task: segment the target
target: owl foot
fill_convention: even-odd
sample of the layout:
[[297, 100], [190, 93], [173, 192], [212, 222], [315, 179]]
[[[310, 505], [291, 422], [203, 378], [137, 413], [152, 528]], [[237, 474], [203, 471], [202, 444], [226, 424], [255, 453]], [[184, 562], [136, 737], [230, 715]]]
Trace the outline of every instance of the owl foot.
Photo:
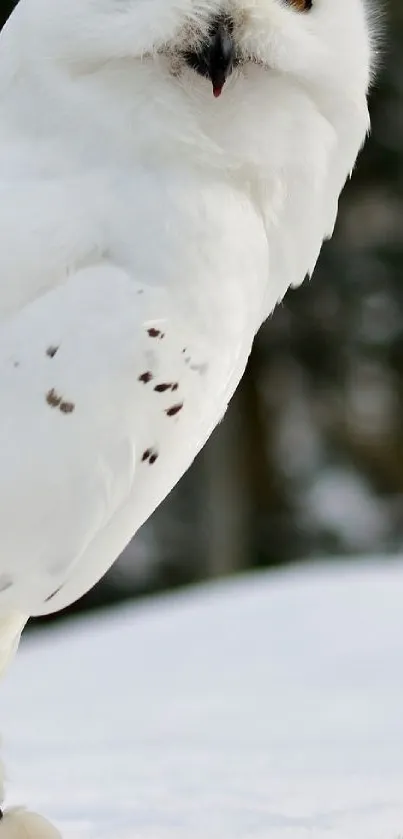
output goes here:
[[22, 808], [11, 808], [4, 812], [0, 821], [0, 839], [62, 839], [61, 835], [57, 829], [53, 826], [44, 818], [38, 814], [26, 810]]

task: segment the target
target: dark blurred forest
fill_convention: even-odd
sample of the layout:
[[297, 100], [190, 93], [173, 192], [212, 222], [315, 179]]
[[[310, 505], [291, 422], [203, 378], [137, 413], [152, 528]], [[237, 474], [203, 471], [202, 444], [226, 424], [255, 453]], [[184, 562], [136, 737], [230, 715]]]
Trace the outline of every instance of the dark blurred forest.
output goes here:
[[[354, 177], [342, 194], [338, 222], [333, 240], [325, 245], [312, 280], [289, 294], [257, 337], [244, 380], [225, 419], [186, 476], [135, 539], [104, 580], [72, 609], [97, 606], [119, 599], [258, 567], [274, 566], [309, 559], [344, 555], [400, 553], [403, 541], [403, 29], [403, 0], [389, 0], [386, 18], [383, 61], [371, 96], [372, 136], [361, 154]], [[3, 1], [3, 23], [15, 3]]]

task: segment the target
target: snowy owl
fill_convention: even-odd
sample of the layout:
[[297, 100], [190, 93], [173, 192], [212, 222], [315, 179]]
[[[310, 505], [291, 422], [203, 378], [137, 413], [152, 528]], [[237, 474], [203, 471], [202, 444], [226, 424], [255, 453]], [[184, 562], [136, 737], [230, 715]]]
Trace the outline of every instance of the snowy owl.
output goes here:
[[[0, 263], [0, 594], [1, 670], [13, 654], [27, 617], [53, 612], [76, 600], [102, 577], [137, 530], [182, 476], [223, 416], [244, 371], [255, 333], [287, 291], [313, 272], [323, 240], [332, 234], [340, 194], [369, 128], [367, 94], [376, 50], [370, 11], [364, 0], [21, 0], [0, 35], [0, 170], [2, 197]], [[0, 838], [23, 835], [11, 814], [0, 823]], [[47, 836], [37, 821], [28, 835]]]

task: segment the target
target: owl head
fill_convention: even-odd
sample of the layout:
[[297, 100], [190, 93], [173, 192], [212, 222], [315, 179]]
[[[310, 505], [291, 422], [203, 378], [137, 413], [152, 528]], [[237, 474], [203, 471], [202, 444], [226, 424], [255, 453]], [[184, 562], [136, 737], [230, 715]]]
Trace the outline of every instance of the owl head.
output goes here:
[[262, 73], [281, 75], [301, 86], [312, 86], [321, 95], [353, 95], [367, 89], [376, 56], [376, 15], [371, 0], [20, 0], [17, 10], [18, 16], [24, 17], [32, 32], [31, 42], [35, 42], [35, 32], [40, 31], [42, 48], [48, 34], [47, 51], [65, 49], [71, 60], [104, 61], [121, 58], [153, 59], [158, 69], [171, 71], [179, 83], [203, 90], [209, 81], [217, 97], [223, 90], [225, 83], [235, 85], [237, 79], [244, 77], [252, 66], [261, 68]]
[[[287, 284], [295, 284], [314, 266], [322, 240], [332, 232], [339, 194], [353, 166], [370, 124], [366, 99], [377, 55], [377, 24], [372, 0], [21, 0], [10, 24], [8, 39], [14, 36], [13, 61], [31, 62], [27, 76], [30, 79], [43, 72], [45, 92], [52, 92], [51, 76], [56, 80], [54, 105], [41, 109], [41, 122], [58, 109], [79, 127], [88, 119], [96, 125], [96, 144], [108, 143], [108, 156], [118, 153], [112, 148], [115, 136], [119, 137], [119, 156], [128, 153], [137, 161], [141, 158], [167, 159], [182, 163], [186, 159], [237, 174], [242, 190], [245, 184], [260, 207], [267, 230], [273, 230], [273, 252], [285, 230], [285, 246], [282, 245], [283, 272], [287, 273]], [[292, 257], [287, 242], [299, 239], [298, 253], [302, 254], [297, 266], [283, 268]], [[0, 62], [0, 78], [6, 78], [6, 69]], [[70, 87], [61, 83], [68, 76]]]
[[[260, 0], [187, 0], [180, 2], [148, 0], [147, 17], [154, 33], [152, 45], [145, 42], [142, 49], [147, 53], [171, 53], [179, 76], [181, 68], [190, 85], [191, 77], [185, 72], [187, 68], [211, 83], [214, 96], [219, 96], [228, 80], [233, 79], [232, 84], [247, 73], [252, 65], [260, 67], [263, 73], [278, 74], [299, 85], [311, 86], [321, 95], [346, 95], [355, 91], [359, 94], [368, 88], [376, 54], [374, 14], [364, 0]], [[170, 29], [165, 36], [159, 26], [165, 16]], [[155, 28], [151, 25], [154, 10]]]

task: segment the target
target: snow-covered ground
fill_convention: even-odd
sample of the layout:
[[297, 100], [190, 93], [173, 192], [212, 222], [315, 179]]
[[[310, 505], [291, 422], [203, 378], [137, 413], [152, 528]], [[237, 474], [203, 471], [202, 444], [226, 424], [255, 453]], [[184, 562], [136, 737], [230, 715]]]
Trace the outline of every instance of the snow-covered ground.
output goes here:
[[69, 624], [28, 638], [0, 690], [0, 715], [9, 779], [9, 803], [23, 803], [51, 817], [66, 839], [313, 839], [396, 839], [403, 836], [403, 563], [305, 568], [273, 575], [262, 574], [128, 606], [109, 614]]

